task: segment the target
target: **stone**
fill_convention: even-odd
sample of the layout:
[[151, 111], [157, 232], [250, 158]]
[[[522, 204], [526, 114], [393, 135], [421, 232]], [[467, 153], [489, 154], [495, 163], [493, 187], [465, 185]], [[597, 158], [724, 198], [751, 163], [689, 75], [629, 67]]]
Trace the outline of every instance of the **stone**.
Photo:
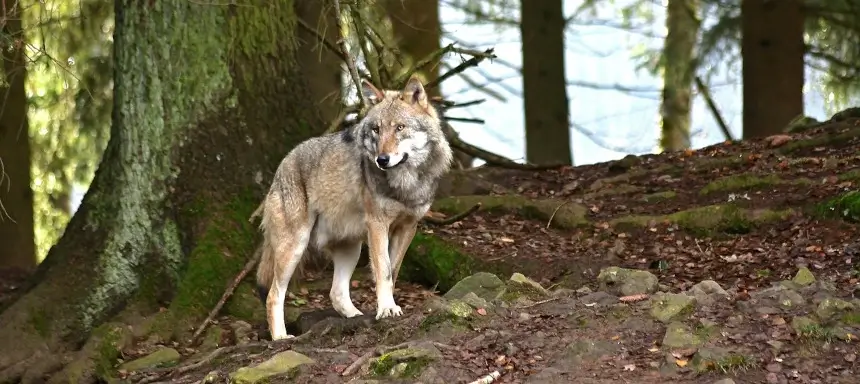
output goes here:
[[440, 357], [441, 353], [430, 343], [422, 343], [413, 347], [396, 350], [371, 360], [370, 365], [370, 371], [374, 376], [381, 377], [387, 376], [398, 378], [417, 378], [428, 364]]
[[729, 300], [729, 293], [716, 282], [712, 280], [705, 280], [694, 285], [687, 291], [688, 295], [692, 295], [696, 298], [697, 304], [705, 306], [710, 305], [719, 300]]
[[661, 322], [666, 323], [684, 316], [692, 312], [696, 303], [696, 298], [688, 295], [682, 294], [663, 293], [652, 296], [650, 301], [651, 305], [651, 315]]
[[801, 267], [796, 274], [792, 280], [792, 282], [801, 286], [805, 286], [815, 283], [816, 279], [812, 272], [806, 267]]
[[166, 347], [162, 347], [148, 355], [120, 365], [118, 369], [126, 371], [134, 371], [146, 368], [163, 367], [178, 362], [181, 357], [179, 353], [176, 349]]
[[658, 278], [653, 274], [647, 271], [614, 267], [608, 267], [601, 270], [597, 278], [600, 285], [601, 289], [617, 295], [626, 296], [641, 294], [651, 294], [657, 291], [659, 283]]
[[265, 382], [272, 376], [289, 375], [295, 373], [300, 366], [310, 364], [315, 364], [314, 360], [302, 354], [290, 350], [278, 353], [271, 358], [253, 367], [243, 367], [230, 374], [230, 382], [236, 384], [253, 384]]
[[816, 310], [816, 316], [823, 321], [828, 321], [837, 315], [842, 314], [851, 310], [854, 308], [853, 304], [844, 300], [836, 298], [828, 298], [820, 302]]
[[713, 369], [720, 361], [729, 356], [730, 352], [727, 348], [709, 347], [707, 348], [700, 348], [694, 355], [691, 361], [692, 367], [699, 372], [705, 372]]
[[498, 277], [491, 273], [483, 272], [479, 272], [465, 278], [457, 283], [442, 296], [447, 299], [461, 299], [470, 292], [474, 293], [479, 297], [490, 302], [498, 299], [506, 292], [506, 284]]
[[530, 279], [524, 275], [518, 272], [513, 274], [509, 279], [509, 284], [516, 285], [520, 285], [528, 288], [528, 289], [536, 291], [540, 293], [545, 296], [549, 296], [551, 294], [540, 284]]
[[474, 292], [469, 292], [461, 298], [461, 300], [472, 307], [476, 309], [484, 308], [485, 309], [491, 308], [494, 306], [490, 302], [480, 297]]
[[606, 306], [618, 303], [618, 298], [605, 292], [600, 291], [585, 295], [578, 300], [585, 305], [590, 305], [595, 304], [602, 306]]
[[667, 329], [662, 342], [662, 345], [668, 348], [676, 349], [691, 348], [696, 348], [702, 344], [702, 341], [695, 335], [693, 333], [689, 327], [682, 323], [676, 321], [668, 324]]

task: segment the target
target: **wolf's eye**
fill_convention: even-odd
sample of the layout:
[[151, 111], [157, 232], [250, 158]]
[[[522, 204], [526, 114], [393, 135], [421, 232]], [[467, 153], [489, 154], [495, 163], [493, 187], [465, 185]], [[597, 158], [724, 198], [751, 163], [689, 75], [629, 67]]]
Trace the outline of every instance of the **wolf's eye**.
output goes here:
[[397, 132], [401, 131], [406, 128], [405, 127], [403, 124], [399, 124], [395, 126]]
[[374, 133], [378, 133], [379, 132], [379, 128], [378, 124], [373, 124], [371, 128], [371, 129]]

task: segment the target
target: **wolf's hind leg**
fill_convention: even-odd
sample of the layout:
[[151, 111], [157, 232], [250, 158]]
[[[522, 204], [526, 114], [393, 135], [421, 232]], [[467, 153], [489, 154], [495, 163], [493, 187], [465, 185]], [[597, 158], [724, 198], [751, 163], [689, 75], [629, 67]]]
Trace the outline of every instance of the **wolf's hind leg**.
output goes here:
[[334, 309], [343, 316], [349, 318], [362, 315], [364, 314], [356, 308], [351, 299], [350, 294], [350, 289], [351, 277], [355, 269], [360, 257], [361, 247], [361, 242], [357, 242], [353, 244], [341, 245], [331, 250], [331, 257], [334, 265], [334, 269], [330, 294], [330, 298]]
[[266, 301], [268, 321], [272, 340], [286, 339], [294, 337], [286, 332], [286, 328], [284, 316], [284, 304], [289, 283], [307, 247], [313, 223], [304, 223], [299, 225], [290, 233], [282, 233], [280, 238], [273, 240], [275, 253], [274, 273], [269, 294]]

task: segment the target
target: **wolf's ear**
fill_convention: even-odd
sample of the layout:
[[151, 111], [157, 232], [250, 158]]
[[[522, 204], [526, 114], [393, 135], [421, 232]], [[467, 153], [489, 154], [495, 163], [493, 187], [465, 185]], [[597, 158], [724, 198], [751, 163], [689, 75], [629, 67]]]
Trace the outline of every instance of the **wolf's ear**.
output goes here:
[[416, 104], [426, 110], [430, 108], [427, 95], [423, 85], [418, 77], [413, 75], [410, 78], [402, 91], [402, 100], [410, 104]]
[[361, 84], [361, 91], [368, 100], [371, 105], [375, 104], [379, 102], [384, 98], [384, 94], [369, 81], [366, 79], [362, 79]]

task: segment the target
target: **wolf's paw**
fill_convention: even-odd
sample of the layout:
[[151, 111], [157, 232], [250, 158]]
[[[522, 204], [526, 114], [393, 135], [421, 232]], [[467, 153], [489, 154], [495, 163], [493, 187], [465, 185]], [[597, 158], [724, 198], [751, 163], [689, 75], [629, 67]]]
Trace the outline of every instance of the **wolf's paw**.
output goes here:
[[397, 317], [403, 314], [401, 307], [393, 304], [391, 305], [378, 307], [376, 316], [376, 320], [389, 317]]
[[336, 302], [338, 301], [333, 301], [333, 307], [338, 313], [347, 318], [364, 315], [361, 311], [356, 308], [352, 302], [342, 303]]
[[291, 335], [286, 332], [286, 330], [282, 330], [272, 334], [272, 341], [284, 340], [293, 338], [296, 336]]

